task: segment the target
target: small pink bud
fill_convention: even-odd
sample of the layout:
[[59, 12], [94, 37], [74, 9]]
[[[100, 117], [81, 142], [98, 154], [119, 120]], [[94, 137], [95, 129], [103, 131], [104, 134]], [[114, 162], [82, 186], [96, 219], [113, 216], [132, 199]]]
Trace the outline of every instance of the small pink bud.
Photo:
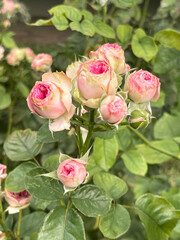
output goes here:
[[124, 91], [127, 91], [128, 93], [129, 98], [135, 102], [136, 103], [143, 103], [151, 101], [157, 101], [160, 95], [160, 83], [158, 78], [149, 72], [148, 71], [140, 70], [139, 71], [135, 71], [128, 76], [125, 82], [124, 89]]
[[109, 95], [101, 102], [100, 108], [100, 112], [102, 116], [102, 118], [110, 123], [116, 124], [114, 123], [120, 123], [123, 119], [127, 113], [127, 106], [124, 99], [121, 96]]
[[26, 59], [29, 63], [31, 63], [35, 57], [36, 56], [32, 50], [33, 49], [28, 48], [24, 48], [25, 55]]
[[8, 203], [9, 203], [10, 207], [21, 207], [25, 205], [30, 201], [31, 197], [31, 195], [25, 190], [21, 192], [15, 193], [11, 192], [6, 189], [5, 190], [5, 198]]
[[7, 176], [6, 169], [7, 169], [6, 165], [0, 164], [0, 180], [5, 179]]
[[86, 176], [86, 170], [84, 166], [84, 164], [86, 164], [88, 163], [80, 159], [68, 159], [60, 163], [57, 173], [59, 180], [66, 186], [72, 188], [79, 186], [85, 180]]
[[38, 71], [45, 72], [49, 70], [52, 64], [52, 59], [51, 55], [42, 53], [37, 55], [36, 55], [32, 62], [31, 67], [36, 71]]
[[0, 61], [4, 56], [4, 49], [1, 45], [0, 48]]

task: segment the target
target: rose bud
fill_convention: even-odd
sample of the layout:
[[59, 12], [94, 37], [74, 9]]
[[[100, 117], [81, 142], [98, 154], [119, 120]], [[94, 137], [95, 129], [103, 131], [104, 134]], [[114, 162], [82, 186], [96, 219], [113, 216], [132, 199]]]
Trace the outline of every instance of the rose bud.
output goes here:
[[20, 207], [21, 207], [25, 205], [30, 201], [31, 197], [31, 195], [25, 190], [21, 192], [15, 193], [11, 192], [6, 189], [5, 190], [5, 198], [8, 203], [9, 203], [10, 207], [15, 207], [13, 208]]
[[9, 53], [8, 55], [7, 53], [6, 59], [7, 63], [12, 66], [16, 66], [20, 64], [20, 62], [17, 57], [17, 56], [11, 53]]
[[121, 96], [110, 95], [105, 98], [104, 98], [102, 102], [101, 101], [100, 110], [99, 108], [102, 118], [110, 123], [116, 124], [121, 122], [127, 113], [127, 106], [125, 101], [122, 96]]
[[134, 101], [136, 103], [143, 103], [148, 102], [152, 100], [153, 102], [157, 101], [160, 95], [160, 85], [159, 78], [158, 78], [152, 74], [147, 71], [141, 70], [137, 71], [135, 71], [127, 77], [124, 87], [124, 91], [128, 91], [128, 95], [130, 99]]
[[25, 56], [25, 52], [24, 49], [18, 48], [14, 48], [9, 52], [12, 54], [16, 56], [19, 61], [22, 61], [23, 60]]
[[128, 121], [131, 126], [136, 129], [142, 128], [146, 128], [149, 124], [151, 121], [151, 117], [150, 113], [146, 112], [148, 111], [142, 110], [134, 110], [131, 114], [131, 116], [130, 116]]
[[1, 13], [11, 12], [15, 10], [15, 3], [13, 1], [9, 0], [4, 0], [3, 2], [3, 6], [1, 10], [3, 12]]
[[77, 85], [79, 96], [77, 97], [77, 93], [75, 92], [74, 91], [74, 96], [78, 101], [78, 97], [81, 101], [82, 104], [92, 108], [98, 108], [100, 104], [100, 100], [103, 94], [106, 93], [107, 95], [111, 95], [115, 94], [118, 86], [118, 83], [116, 75], [112, 70], [108, 63], [106, 61], [102, 60], [93, 60], [91, 59], [81, 64], [77, 74]]
[[37, 55], [36, 55], [32, 62], [31, 66], [33, 70], [34, 69], [36, 71], [38, 71], [45, 72], [49, 70], [52, 64], [52, 59], [51, 55], [42, 53]]
[[4, 180], [7, 176], [6, 169], [7, 169], [6, 165], [0, 164], [0, 182], [3, 178]]
[[110, 44], [108, 43], [101, 46], [99, 46], [98, 50], [94, 51], [91, 51], [89, 55], [91, 59], [92, 58], [96, 58], [108, 61], [111, 67], [115, 72], [115, 73], [119, 74], [123, 74], [127, 71], [127, 67], [125, 62], [124, 51], [119, 45], [115, 44]]
[[84, 164], [88, 164], [88, 163], [80, 159], [68, 159], [64, 161], [60, 163], [60, 164], [57, 171], [57, 175], [60, 181], [67, 187], [74, 188], [78, 186], [82, 183], [83, 183], [86, 177], [86, 170], [84, 166]]
[[3, 26], [6, 28], [10, 27], [11, 26], [11, 22], [7, 19], [6, 18], [3, 22]]
[[36, 55], [34, 53], [30, 48], [24, 48], [25, 56], [27, 61], [30, 63], [32, 62]]
[[44, 118], [53, 119], [52, 124], [50, 124], [50, 130], [55, 131], [59, 131], [64, 129], [68, 129], [69, 125], [68, 123], [70, 119], [74, 113], [75, 108], [72, 104], [72, 97], [70, 92], [72, 88], [72, 84], [70, 79], [62, 72], [56, 72], [52, 73], [48, 72], [42, 75], [42, 82], [38, 81], [32, 89], [27, 99], [28, 106], [31, 111], [36, 114]]
[[4, 49], [1, 45], [0, 48], [0, 61], [4, 56]]

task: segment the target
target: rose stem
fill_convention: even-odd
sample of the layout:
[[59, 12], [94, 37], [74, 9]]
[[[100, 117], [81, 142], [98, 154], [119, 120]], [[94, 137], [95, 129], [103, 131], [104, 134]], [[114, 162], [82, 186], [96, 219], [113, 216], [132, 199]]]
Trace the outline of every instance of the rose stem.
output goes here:
[[20, 240], [20, 233], [21, 227], [22, 213], [22, 209], [20, 209], [19, 212], [18, 224], [17, 233], [17, 240]]

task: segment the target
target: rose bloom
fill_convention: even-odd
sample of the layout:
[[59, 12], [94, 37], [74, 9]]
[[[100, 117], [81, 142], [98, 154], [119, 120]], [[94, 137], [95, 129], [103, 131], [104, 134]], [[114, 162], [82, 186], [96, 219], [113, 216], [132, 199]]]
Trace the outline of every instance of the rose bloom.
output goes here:
[[0, 61], [4, 56], [4, 49], [1, 45], [0, 48]]
[[3, 25], [6, 29], [7, 28], [11, 26], [11, 22], [7, 19], [3, 21]]
[[81, 64], [79, 69], [77, 73], [77, 87], [80, 95], [83, 99], [82, 104], [92, 108], [96, 108], [99, 107], [100, 101], [101, 96], [102, 98], [103, 93], [105, 93], [109, 95], [115, 94], [118, 86], [118, 83], [116, 75], [109, 65], [105, 60], [94, 60], [90, 59]]
[[17, 56], [12, 53], [8, 53], [10, 54], [7, 54], [6, 59], [7, 63], [10, 65], [14, 66], [19, 65], [20, 61], [18, 60]]
[[110, 44], [109, 43], [99, 46], [98, 50], [94, 51], [91, 51], [89, 55], [91, 59], [92, 58], [95, 58], [104, 60], [108, 61], [111, 67], [115, 72], [115, 73], [119, 74], [123, 74], [127, 71], [127, 67], [125, 62], [124, 51], [119, 45], [115, 44]]
[[135, 71], [127, 77], [124, 87], [124, 91], [128, 91], [128, 95], [130, 99], [134, 101], [136, 103], [141, 103], [148, 102], [152, 100], [153, 102], [157, 101], [160, 95], [160, 85], [159, 78], [158, 78], [152, 74], [147, 71], [141, 70], [137, 71]]
[[31, 67], [36, 71], [40, 71], [45, 72], [49, 70], [52, 64], [52, 59], [51, 55], [42, 53], [37, 55], [36, 55], [32, 62]]
[[86, 170], [84, 166], [84, 164], [88, 164], [88, 163], [80, 159], [68, 159], [60, 163], [60, 164], [58, 168], [57, 173], [59, 180], [66, 186], [72, 188], [74, 188], [80, 185], [85, 180], [86, 176]]
[[11, 207], [21, 207], [25, 205], [30, 201], [31, 197], [31, 195], [25, 190], [21, 192], [15, 193], [11, 192], [6, 189], [5, 190], [5, 198], [7, 202], [8, 202]]
[[50, 130], [55, 131], [59, 131], [64, 129], [68, 129], [67, 125], [70, 119], [74, 115], [75, 108], [72, 104], [72, 97], [70, 92], [72, 88], [72, 84], [70, 79], [62, 72], [56, 72], [52, 73], [48, 72], [42, 75], [42, 82], [38, 81], [32, 89], [27, 99], [28, 106], [31, 111], [36, 114], [44, 118], [54, 119], [50, 126]]
[[5, 179], [7, 176], [6, 169], [7, 169], [6, 165], [0, 164], [0, 180]]
[[6, 235], [4, 232], [0, 231], [0, 240], [7, 240]]
[[28, 48], [25, 48], [23, 49], [25, 53], [26, 60], [30, 63], [32, 62], [36, 55], [34, 53], [32, 49]]
[[110, 95], [105, 98], [104, 98], [102, 102], [101, 101], [100, 110], [99, 108], [102, 118], [110, 123], [116, 124], [114, 123], [120, 123], [127, 113], [127, 106], [125, 101], [122, 96], [121, 96]]
[[10, 0], [4, 0], [3, 2], [3, 6], [1, 10], [3, 12], [1, 13], [11, 12], [15, 10], [16, 6], [14, 2]]

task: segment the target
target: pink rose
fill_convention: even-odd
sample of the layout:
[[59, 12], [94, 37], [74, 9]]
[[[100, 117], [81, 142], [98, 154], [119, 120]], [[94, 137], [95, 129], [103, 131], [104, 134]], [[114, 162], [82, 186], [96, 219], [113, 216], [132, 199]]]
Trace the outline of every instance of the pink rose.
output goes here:
[[100, 111], [102, 118], [110, 123], [120, 123], [127, 113], [127, 106], [125, 101], [122, 96], [109, 95], [102, 101], [100, 107]]
[[[109, 95], [115, 94], [118, 86], [118, 83], [116, 75], [112, 70], [108, 63], [104, 60], [94, 60], [90, 59], [81, 64], [79, 69], [77, 73], [77, 87], [82, 104], [92, 108], [98, 108], [100, 104], [100, 99], [104, 93], [108, 94]], [[76, 97], [77, 93], [75, 91], [74, 96], [76, 100], [78, 98]]]
[[25, 205], [30, 201], [31, 197], [31, 195], [25, 190], [21, 192], [15, 193], [11, 192], [6, 189], [5, 190], [5, 198], [7, 202], [8, 202], [11, 207], [21, 207]]
[[28, 106], [30, 110], [34, 113], [39, 115], [44, 118], [53, 119], [49, 129], [53, 131], [58, 131], [68, 128], [66, 124], [67, 123], [74, 113], [75, 108], [72, 104], [72, 97], [70, 92], [72, 88], [72, 84], [70, 79], [62, 72], [56, 72], [52, 73], [48, 72], [42, 75], [42, 82], [38, 81], [32, 89], [27, 99]]
[[16, 66], [20, 64], [20, 62], [17, 57], [17, 56], [12, 53], [9, 53], [8, 55], [7, 53], [6, 60], [9, 65]]
[[0, 61], [4, 56], [4, 49], [1, 45], [0, 48]]
[[10, 27], [11, 26], [11, 22], [7, 19], [6, 18], [3, 22], [3, 26], [6, 28]]
[[25, 56], [27, 61], [30, 63], [32, 62], [36, 55], [34, 53], [32, 49], [28, 48], [24, 48]]
[[122, 74], [126, 72], [127, 71], [127, 67], [125, 62], [124, 51], [119, 45], [115, 44], [110, 44], [108, 43], [101, 46], [99, 46], [98, 50], [94, 51], [91, 51], [89, 55], [90, 57], [91, 58], [95, 58], [104, 60], [108, 61], [112, 69], [118, 74]]
[[124, 87], [124, 91], [128, 91], [128, 95], [130, 99], [134, 101], [136, 103], [141, 103], [148, 102], [152, 100], [153, 102], [157, 101], [160, 95], [160, 85], [159, 78], [158, 78], [152, 74], [147, 71], [141, 70], [137, 71], [135, 71], [127, 77]]
[[31, 67], [36, 71], [38, 71], [45, 72], [49, 70], [52, 64], [52, 59], [51, 55], [42, 53], [37, 55], [36, 55], [32, 62]]
[[84, 164], [86, 164], [88, 163], [80, 159], [68, 159], [59, 164], [57, 172], [58, 177], [63, 184], [68, 187], [73, 188], [79, 186], [85, 180], [86, 176], [86, 170], [84, 166]]
[[1, 9], [2, 13], [10, 12], [14, 11], [16, 6], [14, 2], [10, 0], [4, 0], [3, 3], [3, 8]]
[[0, 182], [3, 178], [4, 180], [7, 176], [6, 169], [7, 169], [6, 165], [0, 164]]

